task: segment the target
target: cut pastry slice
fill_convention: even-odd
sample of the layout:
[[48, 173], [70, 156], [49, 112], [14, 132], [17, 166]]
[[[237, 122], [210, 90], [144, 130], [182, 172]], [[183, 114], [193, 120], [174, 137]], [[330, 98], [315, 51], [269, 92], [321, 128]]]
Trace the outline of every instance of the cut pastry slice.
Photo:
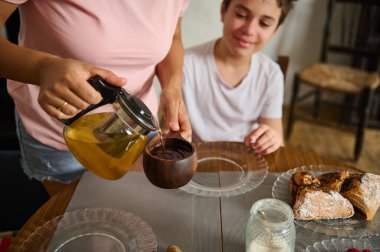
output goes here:
[[367, 173], [356, 173], [350, 175], [345, 181], [342, 186], [341, 190], [341, 194], [350, 201], [355, 208], [356, 214], [366, 220], [372, 220], [380, 206], [380, 176], [375, 174]]
[[354, 209], [351, 203], [337, 192], [332, 190], [323, 190], [317, 187], [298, 187], [297, 190], [293, 208], [294, 215], [295, 219], [300, 220], [306, 220], [329, 219], [348, 218], [353, 216], [354, 212]]

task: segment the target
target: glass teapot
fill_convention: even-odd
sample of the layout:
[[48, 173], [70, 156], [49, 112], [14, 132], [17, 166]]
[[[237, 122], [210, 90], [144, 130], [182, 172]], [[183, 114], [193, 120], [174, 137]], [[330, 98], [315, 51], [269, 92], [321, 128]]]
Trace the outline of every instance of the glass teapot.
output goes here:
[[[100, 92], [103, 98], [101, 102], [97, 104], [91, 105], [73, 117], [62, 121], [65, 125], [63, 132], [65, 141], [69, 149], [78, 161], [87, 169], [97, 175], [105, 179], [114, 180], [123, 176], [143, 151], [147, 140], [147, 134], [152, 131], [156, 131], [159, 127], [157, 122], [148, 108], [139, 98], [128, 93], [120, 87], [113, 86], [98, 76], [94, 76], [88, 81], [96, 90]], [[106, 104], [113, 104], [115, 111], [111, 112], [87, 114], [88, 112]]]

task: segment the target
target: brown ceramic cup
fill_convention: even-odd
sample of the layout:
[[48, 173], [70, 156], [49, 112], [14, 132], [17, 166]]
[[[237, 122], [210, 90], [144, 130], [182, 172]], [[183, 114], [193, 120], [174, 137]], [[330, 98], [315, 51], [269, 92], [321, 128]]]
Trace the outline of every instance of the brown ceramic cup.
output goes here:
[[161, 188], [172, 189], [181, 187], [187, 184], [192, 178], [196, 170], [197, 162], [197, 158], [195, 148], [192, 144], [181, 137], [179, 133], [172, 133], [163, 138], [164, 148], [162, 148], [161, 142], [159, 137], [152, 139], [146, 146], [143, 155], [143, 166], [145, 174], [149, 181], [154, 185]]

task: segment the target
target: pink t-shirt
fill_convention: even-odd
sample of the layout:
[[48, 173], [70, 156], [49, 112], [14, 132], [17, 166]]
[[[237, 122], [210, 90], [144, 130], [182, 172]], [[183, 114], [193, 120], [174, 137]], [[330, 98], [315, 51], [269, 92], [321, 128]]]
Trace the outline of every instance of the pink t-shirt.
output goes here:
[[[178, 18], [182, 16], [188, 5], [188, 0], [120, 0], [116, 1], [104, 0], [91, 1], [85, 0], [67, 0], [63, 1], [53, 0], [7, 0], [7, 1], [19, 4], [21, 23], [19, 38], [19, 44], [26, 47], [46, 52], [66, 58], [81, 60], [112, 71], [119, 75], [128, 79], [128, 83], [125, 87], [129, 92], [140, 97], [153, 113], [157, 112], [158, 105], [157, 96], [152, 85], [155, 67], [167, 54], [170, 48]], [[60, 121], [48, 115], [40, 106], [37, 100], [40, 87], [8, 80], [8, 90], [15, 102], [16, 108], [28, 133], [41, 142], [58, 149], [68, 150], [62, 136], [63, 125]]]

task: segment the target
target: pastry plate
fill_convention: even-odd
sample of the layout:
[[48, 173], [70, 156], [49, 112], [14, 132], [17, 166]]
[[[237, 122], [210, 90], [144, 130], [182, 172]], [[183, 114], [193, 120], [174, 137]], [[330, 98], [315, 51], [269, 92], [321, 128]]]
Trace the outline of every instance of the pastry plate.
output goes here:
[[[319, 233], [341, 237], [364, 237], [380, 234], [380, 211], [379, 210], [371, 221], [366, 221], [357, 217], [353, 217], [345, 219], [327, 220], [315, 220], [305, 221], [295, 220], [295, 223], [305, 228]], [[298, 171], [304, 171], [309, 172], [313, 175], [317, 175], [328, 172], [341, 171], [347, 170], [351, 172], [356, 172], [354, 170], [342, 167], [319, 165], [312, 165], [310, 166], [301, 166], [283, 173], [275, 182], [272, 188], [272, 194], [273, 198], [281, 200], [291, 205], [291, 200], [289, 184], [292, 174]]]
[[186, 192], [202, 196], [217, 197], [227, 197], [242, 194], [254, 189], [262, 183], [266, 177], [268, 172], [268, 166], [266, 160], [260, 155], [250, 148], [246, 147], [244, 143], [236, 142], [205, 142], [194, 144], [197, 154], [198, 161], [197, 170], [191, 181], [181, 189]]
[[130, 252], [135, 251], [157, 251], [157, 246], [156, 237], [149, 225], [139, 217], [131, 213], [122, 210], [106, 208], [88, 208], [67, 213], [61, 215], [39, 227], [24, 241], [21, 251], [53, 251], [57, 252], [70, 251], [126, 251]]
[[355, 248], [361, 251], [365, 249], [369, 249], [370, 251], [375, 252], [380, 251], [380, 236], [375, 236], [371, 237], [358, 239], [335, 238], [328, 240], [324, 240], [320, 242], [316, 242], [312, 245], [308, 246], [300, 252], [340, 252], [338, 251], [345, 252], [351, 248]]

